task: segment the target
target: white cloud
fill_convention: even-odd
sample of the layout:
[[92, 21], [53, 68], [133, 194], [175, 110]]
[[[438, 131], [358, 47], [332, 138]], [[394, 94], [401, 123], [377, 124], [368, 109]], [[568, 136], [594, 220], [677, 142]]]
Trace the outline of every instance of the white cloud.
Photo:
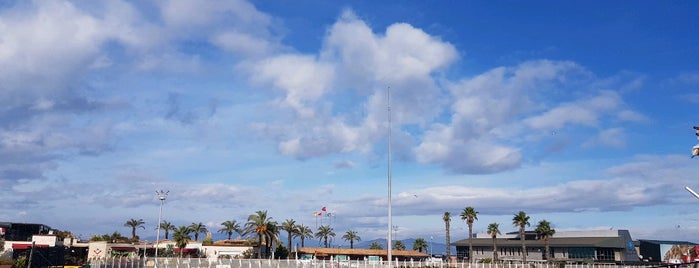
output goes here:
[[257, 56], [269, 54], [273, 51], [274, 46], [268, 40], [258, 37], [249, 34], [231, 31], [219, 33], [212, 37], [211, 42], [215, 45], [220, 47], [228, 51], [249, 56]]
[[617, 93], [609, 91], [603, 91], [596, 96], [567, 103], [563, 103], [545, 112], [545, 113], [528, 118], [524, 121], [526, 125], [534, 129], [547, 129], [552, 130], [562, 128], [569, 124], [576, 125], [582, 125], [592, 127], [597, 126], [600, 117], [617, 109], [621, 105], [621, 101], [620, 97]]
[[417, 157], [417, 161], [423, 163], [439, 163], [449, 170], [458, 173], [490, 173], [517, 168], [522, 160], [522, 156], [517, 149], [492, 143], [486, 139], [477, 139], [466, 141], [454, 136], [454, 132], [450, 127], [442, 127], [426, 133], [420, 145], [415, 148], [414, 152]]
[[331, 64], [316, 61], [313, 57], [297, 55], [282, 55], [260, 61], [253, 66], [253, 74], [252, 81], [259, 83], [267, 83], [272, 85], [276, 88], [283, 90], [286, 96], [282, 103], [287, 106], [295, 110], [301, 118], [308, 118], [316, 115], [312, 105], [329, 90], [334, 78], [334, 71]]
[[227, 1], [203, 0], [169, 0], [167, 1], [159, 1], [161, 9], [161, 13], [166, 24], [174, 28], [189, 30], [198, 29], [214, 25], [230, 19], [235, 27], [243, 29], [255, 29], [268, 27], [272, 20], [270, 16], [257, 10], [253, 5], [246, 1], [239, 0]]
[[458, 58], [458, 54], [453, 46], [407, 24], [393, 24], [387, 28], [384, 36], [375, 35], [366, 23], [357, 19], [351, 11], [345, 11], [339, 20], [329, 29], [329, 33], [325, 40], [324, 57], [337, 59], [340, 63], [342, 71], [347, 73], [349, 80], [368, 81], [380, 81], [384, 83], [390, 83], [412, 78], [428, 76], [435, 71], [448, 65]]
[[623, 148], [627, 145], [625, 131], [621, 128], [613, 128], [611, 129], [607, 129], [600, 132], [597, 136], [592, 138], [584, 143], [583, 144], [584, 147], [600, 146], [604, 146], [618, 148]]
[[[280, 142], [279, 149], [283, 154], [304, 158], [336, 153], [369, 152], [372, 143], [384, 137], [387, 105], [387, 82], [392, 89], [392, 115], [396, 125], [409, 124], [426, 124], [441, 113], [444, 102], [441, 98], [440, 89], [431, 76], [441, 68], [445, 67], [458, 57], [453, 46], [406, 24], [396, 24], [388, 27], [384, 36], [377, 35], [362, 21], [357, 19], [349, 12], [345, 12], [339, 20], [329, 29], [319, 59], [304, 55], [288, 54], [270, 57], [251, 64], [252, 80], [260, 84], [270, 84], [284, 92], [283, 106], [292, 108], [301, 122], [291, 125], [284, 121], [283, 133], [284, 137]], [[354, 103], [339, 101], [330, 102], [326, 96], [346, 90], [356, 90], [358, 99]], [[352, 110], [362, 117], [334, 117], [333, 111], [335, 108]], [[397, 135], [405, 141], [411, 140], [397, 128]], [[338, 107], [346, 103], [352, 106]], [[268, 130], [276, 128], [264, 127]]]
[[87, 64], [91, 62], [93, 57], [99, 53], [100, 45], [109, 37], [100, 28], [100, 24], [98, 20], [79, 10], [69, 2], [61, 1], [35, 1], [27, 9], [21, 8], [5, 10], [0, 17], [0, 30], [3, 34], [0, 44], [0, 67], [3, 71], [0, 75], [1, 86], [0, 99], [14, 103], [52, 92], [61, 92], [70, 77]]

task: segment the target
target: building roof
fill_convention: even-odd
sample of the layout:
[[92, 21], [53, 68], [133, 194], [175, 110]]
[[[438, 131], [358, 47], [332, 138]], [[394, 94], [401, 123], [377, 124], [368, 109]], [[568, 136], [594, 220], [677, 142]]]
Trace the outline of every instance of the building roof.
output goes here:
[[699, 245], [697, 244], [692, 242], [684, 241], [679, 241], [659, 240], [650, 240], [640, 239], [637, 241], [642, 242], [656, 244], [675, 245]]
[[[339, 255], [352, 255], [375, 256], [387, 256], [387, 250], [371, 249], [360, 249], [338, 248], [315, 248], [303, 247], [298, 250], [299, 253], [313, 254], [322, 256]], [[419, 258], [425, 258], [430, 256], [427, 254], [416, 251], [400, 250], [392, 250], [392, 256], [396, 257]]]
[[[626, 246], [623, 239], [620, 237], [569, 237], [559, 238], [551, 237], [549, 240], [549, 245], [556, 247], [591, 247], [614, 248], [625, 248]], [[506, 246], [504, 247], [513, 246], [511, 247], [521, 246], [521, 240], [517, 239], [496, 239], [497, 247]], [[474, 238], [472, 241], [473, 246], [484, 246], [489, 247], [493, 245], [493, 241], [492, 238]], [[538, 246], [545, 247], [545, 241], [540, 239], [541, 240], [524, 240], [527, 246]], [[469, 244], [468, 239], [463, 239], [452, 243], [453, 246], [468, 246]]]
[[238, 247], [243, 246], [247, 246], [256, 245], [257, 243], [256, 241], [254, 242], [246, 240], [236, 239], [238, 240], [220, 240], [213, 242], [214, 247], [215, 246], [232, 246], [230, 247], [236, 246]]

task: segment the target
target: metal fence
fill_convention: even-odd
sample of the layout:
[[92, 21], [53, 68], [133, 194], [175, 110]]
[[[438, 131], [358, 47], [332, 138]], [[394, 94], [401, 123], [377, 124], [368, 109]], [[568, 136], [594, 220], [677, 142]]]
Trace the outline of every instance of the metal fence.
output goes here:
[[[354, 260], [350, 261], [308, 260], [281, 260], [259, 259], [218, 259], [196, 258], [160, 258], [156, 259], [152, 258], [143, 259], [126, 257], [116, 257], [112, 258], [89, 260], [89, 268], [387, 268], [389, 263], [381, 261]], [[525, 264], [519, 263], [455, 263], [449, 264], [441, 262], [399, 261], [394, 261], [392, 266], [398, 268], [522, 268], [643, 268], [660, 267], [656, 265], [629, 265], [607, 264], [577, 264], [533, 262]], [[694, 265], [685, 265], [685, 267], [697, 267]]]

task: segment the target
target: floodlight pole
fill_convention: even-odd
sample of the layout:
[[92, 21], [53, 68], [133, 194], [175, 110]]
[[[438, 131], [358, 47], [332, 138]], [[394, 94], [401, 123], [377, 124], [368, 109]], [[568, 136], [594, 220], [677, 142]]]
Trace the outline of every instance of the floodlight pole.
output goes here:
[[387, 246], [387, 250], [388, 268], [392, 268], [392, 208], [391, 185], [391, 117], [390, 94], [390, 86], [387, 89], [387, 99], [388, 107], [387, 105], [388, 121], [388, 158], [388, 170], [387, 174], [388, 180], [388, 232], [387, 240], [388, 240]]
[[158, 266], [158, 252], [159, 248], [160, 232], [160, 227], [162, 215], [162, 209], [164, 201], [167, 197], [169, 191], [166, 191], [160, 190], [155, 192], [157, 196], [160, 201], [160, 205], [158, 221], [157, 226], [156, 249], [155, 247], [155, 268], [159, 267]]
[[685, 185], [685, 189], [689, 192], [695, 197], [699, 199], [699, 194], [691, 189], [690, 187], [686, 186]]

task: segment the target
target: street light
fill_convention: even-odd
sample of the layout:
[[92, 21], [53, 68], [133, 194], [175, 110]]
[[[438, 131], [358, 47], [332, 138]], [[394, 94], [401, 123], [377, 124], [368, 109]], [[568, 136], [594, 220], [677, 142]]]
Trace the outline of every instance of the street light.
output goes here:
[[387, 159], [388, 164], [387, 169], [387, 185], [388, 191], [387, 195], [388, 199], [388, 219], [387, 250], [388, 268], [392, 268], [392, 229], [392, 200], [391, 177], [391, 127], [391, 117], [390, 94], [390, 86], [387, 89], [387, 101], [388, 131], [388, 142], [387, 150], [388, 148]]
[[162, 215], [162, 209], [164, 201], [167, 197], [169, 191], [166, 191], [160, 190], [155, 192], [157, 196], [160, 201], [160, 205], [158, 221], [157, 226], [157, 236], [156, 240], [155, 259], [155, 264], [156, 268], [157, 268], [158, 260], [159, 241], [160, 239], [160, 227]]
[[433, 242], [433, 236], [430, 236], [430, 260], [432, 260], [433, 256], [432, 246]]

